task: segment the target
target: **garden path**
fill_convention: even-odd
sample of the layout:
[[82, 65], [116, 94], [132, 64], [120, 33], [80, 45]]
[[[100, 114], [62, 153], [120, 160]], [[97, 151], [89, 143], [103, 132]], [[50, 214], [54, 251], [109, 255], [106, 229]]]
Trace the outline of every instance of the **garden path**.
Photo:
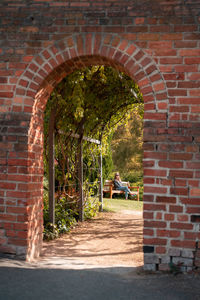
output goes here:
[[68, 234], [66, 234], [56, 240], [44, 242], [41, 258], [40, 257], [41, 263], [50, 262], [51, 260], [62, 259], [64, 264], [69, 264], [71, 268], [82, 268], [98, 266], [98, 267], [111, 266], [126, 266], [139, 267], [143, 265], [142, 240], [142, 230], [143, 226], [142, 217], [142, 212], [125, 210], [118, 213], [105, 212], [98, 214], [98, 216], [92, 220], [88, 220], [82, 223], [80, 223]]

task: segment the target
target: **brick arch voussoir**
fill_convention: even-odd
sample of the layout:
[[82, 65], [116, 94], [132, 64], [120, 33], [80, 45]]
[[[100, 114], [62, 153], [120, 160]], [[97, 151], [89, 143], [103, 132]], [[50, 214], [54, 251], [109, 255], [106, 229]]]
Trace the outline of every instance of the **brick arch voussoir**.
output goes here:
[[167, 105], [159, 105], [159, 103], [167, 102], [167, 91], [164, 79], [155, 62], [151, 57], [131, 41], [129, 41], [117, 34], [111, 34], [88, 33], [84, 34], [73, 34], [60, 41], [56, 41], [54, 44], [43, 50], [32, 60], [27, 68], [20, 77], [17, 83], [16, 92], [15, 96], [24, 98], [24, 107], [27, 107], [26, 103], [33, 105], [38, 92], [42, 95], [41, 89], [46, 95], [45, 99], [58, 82], [74, 70], [85, 66], [97, 63], [111, 65], [119, 70], [127, 73], [138, 84], [143, 95], [147, 111], [153, 110], [157, 112], [162, 106], [162, 111], [167, 110]]

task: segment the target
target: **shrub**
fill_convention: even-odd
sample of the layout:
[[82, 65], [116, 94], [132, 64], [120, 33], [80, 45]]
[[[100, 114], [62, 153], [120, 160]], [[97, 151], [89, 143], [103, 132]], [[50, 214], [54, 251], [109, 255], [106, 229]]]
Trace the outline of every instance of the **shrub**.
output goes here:
[[124, 174], [123, 175], [123, 179], [124, 181], [128, 181], [133, 184], [136, 185], [143, 186], [143, 175], [141, 171], [134, 171]]
[[49, 220], [49, 209], [48, 198], [47, 194], [45, 195], [44, 196], [44, 209], [43, 213], [44, 217], [44, 239], [51, 240], [57, 238], [59, 235], [70, 231], [71, 228], [76, 224], [77, 220], [77, 212], [69, 208], [69, 205], [64, 197], [60, 197], [59, 202], [57, 201], [55, 205], [55, 224], [50, 223]]
[[[49, 212], [48, 195], [49, 194], [45, 193], [44, 198], [44, 209], [43, 213], [44, 217], [44, 239], [49, 240], [55, 239], [56, 238], [60, 235], [68, 232], [76, 225], [78, 218], [78, 211], [76, 206], [73, 207], [73, 202], [69, 203], [65, 197], [61, 197], [56, 201], [55, 208], [55, 224], [50, 223], [49, 220]], [[98, 198], [90, 196], [91, 197], [88, 197], [84, 205], [84, 218], [86, 219], [90, 219], [94, 217], [97, 213], [99, 209], [99, 203]]]
[[100, 203], [98, 199], [99, 198], [93, 197], [89, 197], [86, 201], [84, 207], [84, 218], [87, 219], [91, 219], [96, 216], [96, 215], [99, 210]]

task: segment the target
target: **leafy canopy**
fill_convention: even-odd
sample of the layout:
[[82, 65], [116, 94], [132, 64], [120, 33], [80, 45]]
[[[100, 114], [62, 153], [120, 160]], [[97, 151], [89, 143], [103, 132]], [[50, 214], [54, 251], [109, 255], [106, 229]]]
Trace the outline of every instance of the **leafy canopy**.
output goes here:
[[[138, 87], [129, 76], [110, 67], [102, 66], [92, 66], [73, 72], [61, 81], [53, 91], [47, 104], [45, 116], [45, 124], [47, 125], [49, 120], [50, 110], [55, 109], [55, 131], [61, 130], [67, 133], [73, 132], [82, 133], [87, 136], [100, 139], [110, 134], [122, 120], [125, 120], [129, 113], [134, 107], [143, 102], [141, 94]], [[47, 135], [48, 130], [48, 126], [44, 126]]]
[[[59, 83], [52, 93], [47, 103], [44, 119], [44, 159], [45, 173], [48, 174], [48, 138], [50, 117], [53, 111], [55, 118], [54, 128], [55, 136], [55, 167], [56, 189], [57, 200], [56, 213], [56, 225], [60, 232], [67, 230], [69, 224], [73, 224], [74, 220], [77, 216], [79, 198], [77, 170], [78, 170], [77, 149], [79, 145], [79, 140], [72, 138], [74, 133], [101, 140], [103, 148], [103, 174], [107, 177], [112, 168], [112, 158], [111, 143], [112, 135], [117, 126], [125, 122], [130, 115], [130, 111], [137, 111], [138, 107], [143, 101], [138, 86], [125, 74], [119, 72], [111, 67], [101, 66], [91, 66], [74, 72], [69, 75]], [[94, 201], [94, 196], [99, 187], [97, 182], [99, 174], [98, 164], [99, 147], [84, 140], [83, 145], [84, 181], [84, 212], [87, 218], [93, 215], [98, 208], [99, 203]], [[51, 232], [52, 228], [48, 229], [48, 222], [45, 226], [48, 237]], [[69, 215], [66, 214], [66, 210]]]

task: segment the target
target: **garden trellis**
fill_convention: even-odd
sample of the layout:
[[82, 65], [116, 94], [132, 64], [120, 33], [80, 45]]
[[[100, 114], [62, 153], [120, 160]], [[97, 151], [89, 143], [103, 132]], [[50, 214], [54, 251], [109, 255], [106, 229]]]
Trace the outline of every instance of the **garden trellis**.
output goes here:
[[[77, 150], [78, 168], [78, 189], [79, 197], [78, 206], [79, 220], [83, 222], [84, 216], [84, 199], [83, 184], [84, 186], [83, 177], [83, 141], [86, 141], [90, 143], [96, 144], [100, 149], [100, 154], [98, 159], [99, 169], [98, 175], [99, 191], [99, 198], [100, 206], [99, 208], [101, 212], [103, 208], [103, 191], [102, 168], [102, 148], [101, 141], [99, 140], [84, 136], [80, 134], [74, 133], [73, 132], [67, 133], [60, 131], [59, 130], [59, 134], [68, 134], [68, 138], [73, 138], [78, 140]], [[49, 145], [49, 216], [51, 224], [55, 224], [55, 149], [54, 145], [55, 141], [54, 123], [55, 117], [53, 109], [50, 116], [49, 129], [49, 141], [48, 139]]]

